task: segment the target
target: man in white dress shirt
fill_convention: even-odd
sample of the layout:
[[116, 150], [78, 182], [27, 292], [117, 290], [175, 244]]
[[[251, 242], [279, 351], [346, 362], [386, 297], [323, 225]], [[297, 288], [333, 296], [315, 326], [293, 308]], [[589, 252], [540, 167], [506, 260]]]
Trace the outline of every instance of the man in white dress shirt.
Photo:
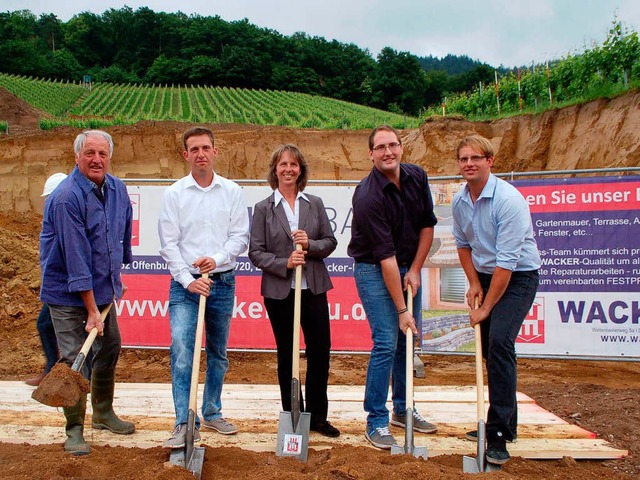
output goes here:
[[[191, 375], [199, 299], [202, 294], [207, 296], [205, 319], [207, 369], [202, 407], [202, 423], [197, 415], [195, 441], [200, 439], [199, 429], [201, 425], [226, 435], [237, 433], [237, 428], [222, 417], [221, 393], [228, 362], [226, 353], [235, 293], [235, 269], [237, 256], [247, 249], [249, 237], [249, 217], [240, 186], [214, 172], [214, 162], [217, 152], [212, 131], [203, 127], [193, 127], [183, 134], [184, 158], [190, 164], [191, 172], [165, 190], [158, 225], [161, 247], [160, 254], [167, 263], [172, 277], [170, 288], [169, 309], [171, 337], [171, 360], [172, 388], [176, 417], [175, 428], [171, 436], [163, 445], [167, 448], [184, 448], [185, 442]], [[203, 273], [209, 273], [209, 279], [202, 278]]]

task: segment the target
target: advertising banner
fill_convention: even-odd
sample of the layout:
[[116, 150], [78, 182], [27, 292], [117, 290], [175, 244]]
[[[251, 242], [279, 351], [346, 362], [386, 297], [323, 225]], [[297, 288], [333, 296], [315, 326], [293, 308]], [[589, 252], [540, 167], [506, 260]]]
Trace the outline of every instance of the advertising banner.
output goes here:
[[[126, 295], [116, 304], [124, 346], [168, 347], [170, 343], [168, 301], [170, 277], [167, 266], [159, 254], [160, 246], [157, 225], [160, 207], [165, 186], [143, 186], [127, 185], [134, 210], [134, 234], [133, 245], [134, 261], [124, 269], [124, 280], [129, 288]], [[371, 347], [370, 332], [364, 311], [358, 297], [353, 278], [353, 261], [347, 256], [346, 251], [350, 236], [352, 187], [334, 187], [310, 186], [304, 191], [320, 196], [323, 200], [338, 243], [337, 249], [326, 262], [334, 287], [328, 294], [333, 350], [346, 351], [368, 351]], [[236, 269], [236, 296], [231, 325], [229, 348], [275, 349], [275, 343], [260, 291], [261, 272], [254, 267], [245, 254], [238, 258]], [[242, 188], [251, 218], [254, 205], [272, 193], [271, 188], [264, 186], [251, 186]]]
[[[519, 354], [532, 355], [618, 357], [640, 357], [640, 177], [555, 179], [513, 182], [530, 204], [536, 238], [543, 262], [537, 297], [515, 343]], [[146, 186], [128, 185], [134, 211], [134, 261], [123, 270], [129, 292], [116, 305], [125, 346], [169, 347], [168, 293], [170, 277], [166, 265], [160, 256], [157, 222], [164, 186]], [[426, 352], [464, 352], [473, 350], [473, 331], [469, 326], [464, 294], [467, 286], [451, 233], [451, 199], [463, 184], [433, 182], [432, 189], [438, 220], [433, 247], [423, 270], [421, 349]], [[371, 347], [369, 327], [353, 280], [353, 261], [345, 254], [350, 237], [352, 186], [327, 186], [309, 185], [305, 191], [322, 197], [338, 242], [338, 248], [326, 261], [334, 286], [328, 294], [333, 351], [369, 351]], [[229, 348], [275, 349], [275, 344], [260, 292], [260, 271], [254, 268], [245, 253], [237, 260], [236, 296], [231, 326]], [[251, 218], [254, 204], [271, 194], [268, 186], [244, 186], [243, 191]]]
[[[533, 220], [534, 232], [541, 255], [540, 283], [534, 304], [521, 330], [516, 343], [518, 353], [530, 355], [640, 357], [640, 176], [611, 178], [554, 179], [513, 182], [529, 203]], [[473, 349], [473, 330], [469, 328], [467, 312], [452, 312], [430, 317], [427, 311], [423, 322], [422, 345], [425, 350], [448, 351], [468, 351]], [[437, 238], [440, 247], [452, 242], [451, 227], [445, 221]], [[438, 302], [451, 307], [441, 296], [432, 299], [431, 306]], [[437, 252], [429, 258], [435, 263], [439, 257]], [[447, 267], [457, 269], [460, 264], [452, 262]]]

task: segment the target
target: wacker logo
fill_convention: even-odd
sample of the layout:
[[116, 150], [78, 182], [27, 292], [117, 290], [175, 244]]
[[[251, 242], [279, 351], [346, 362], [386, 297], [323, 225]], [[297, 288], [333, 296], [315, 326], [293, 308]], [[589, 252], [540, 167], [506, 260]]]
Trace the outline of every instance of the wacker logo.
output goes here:
[[524, 321], [519, 334], [515, 342], [528, 343], [534, 343], [545, 344], [544, 303], [544, 297], [536, 297], [530, 310]]

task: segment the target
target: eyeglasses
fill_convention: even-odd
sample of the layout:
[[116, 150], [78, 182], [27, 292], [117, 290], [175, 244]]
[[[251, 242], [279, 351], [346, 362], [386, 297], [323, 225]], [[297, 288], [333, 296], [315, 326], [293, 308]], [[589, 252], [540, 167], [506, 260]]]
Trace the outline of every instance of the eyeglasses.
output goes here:
[[458, 162], [462, 164], [467, 163], [469, 160], [473, 163], [477, 163], [486, 158], [486, 155], [471, 155], [473, 156], [463, 157], [458, 157]]
[[387, 147], [390, 151], [394, 152], [398, 150], [401, 146], [401, 144], [396, 142], [394, 142], [384, 145], [377, 145], [372, 148], [372, 150], [378, 153], [382, 153], [386, 151]]

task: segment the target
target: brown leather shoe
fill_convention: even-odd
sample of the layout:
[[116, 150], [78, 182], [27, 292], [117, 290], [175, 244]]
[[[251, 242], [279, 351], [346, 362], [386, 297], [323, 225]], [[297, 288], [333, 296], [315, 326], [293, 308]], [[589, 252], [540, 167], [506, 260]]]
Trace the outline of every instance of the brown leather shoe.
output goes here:
[[46, 375], [43, 371], [39, 375], [33, 378], [29, 379], [25, 381], [26, 384], [32, 386], [38, 386]]

